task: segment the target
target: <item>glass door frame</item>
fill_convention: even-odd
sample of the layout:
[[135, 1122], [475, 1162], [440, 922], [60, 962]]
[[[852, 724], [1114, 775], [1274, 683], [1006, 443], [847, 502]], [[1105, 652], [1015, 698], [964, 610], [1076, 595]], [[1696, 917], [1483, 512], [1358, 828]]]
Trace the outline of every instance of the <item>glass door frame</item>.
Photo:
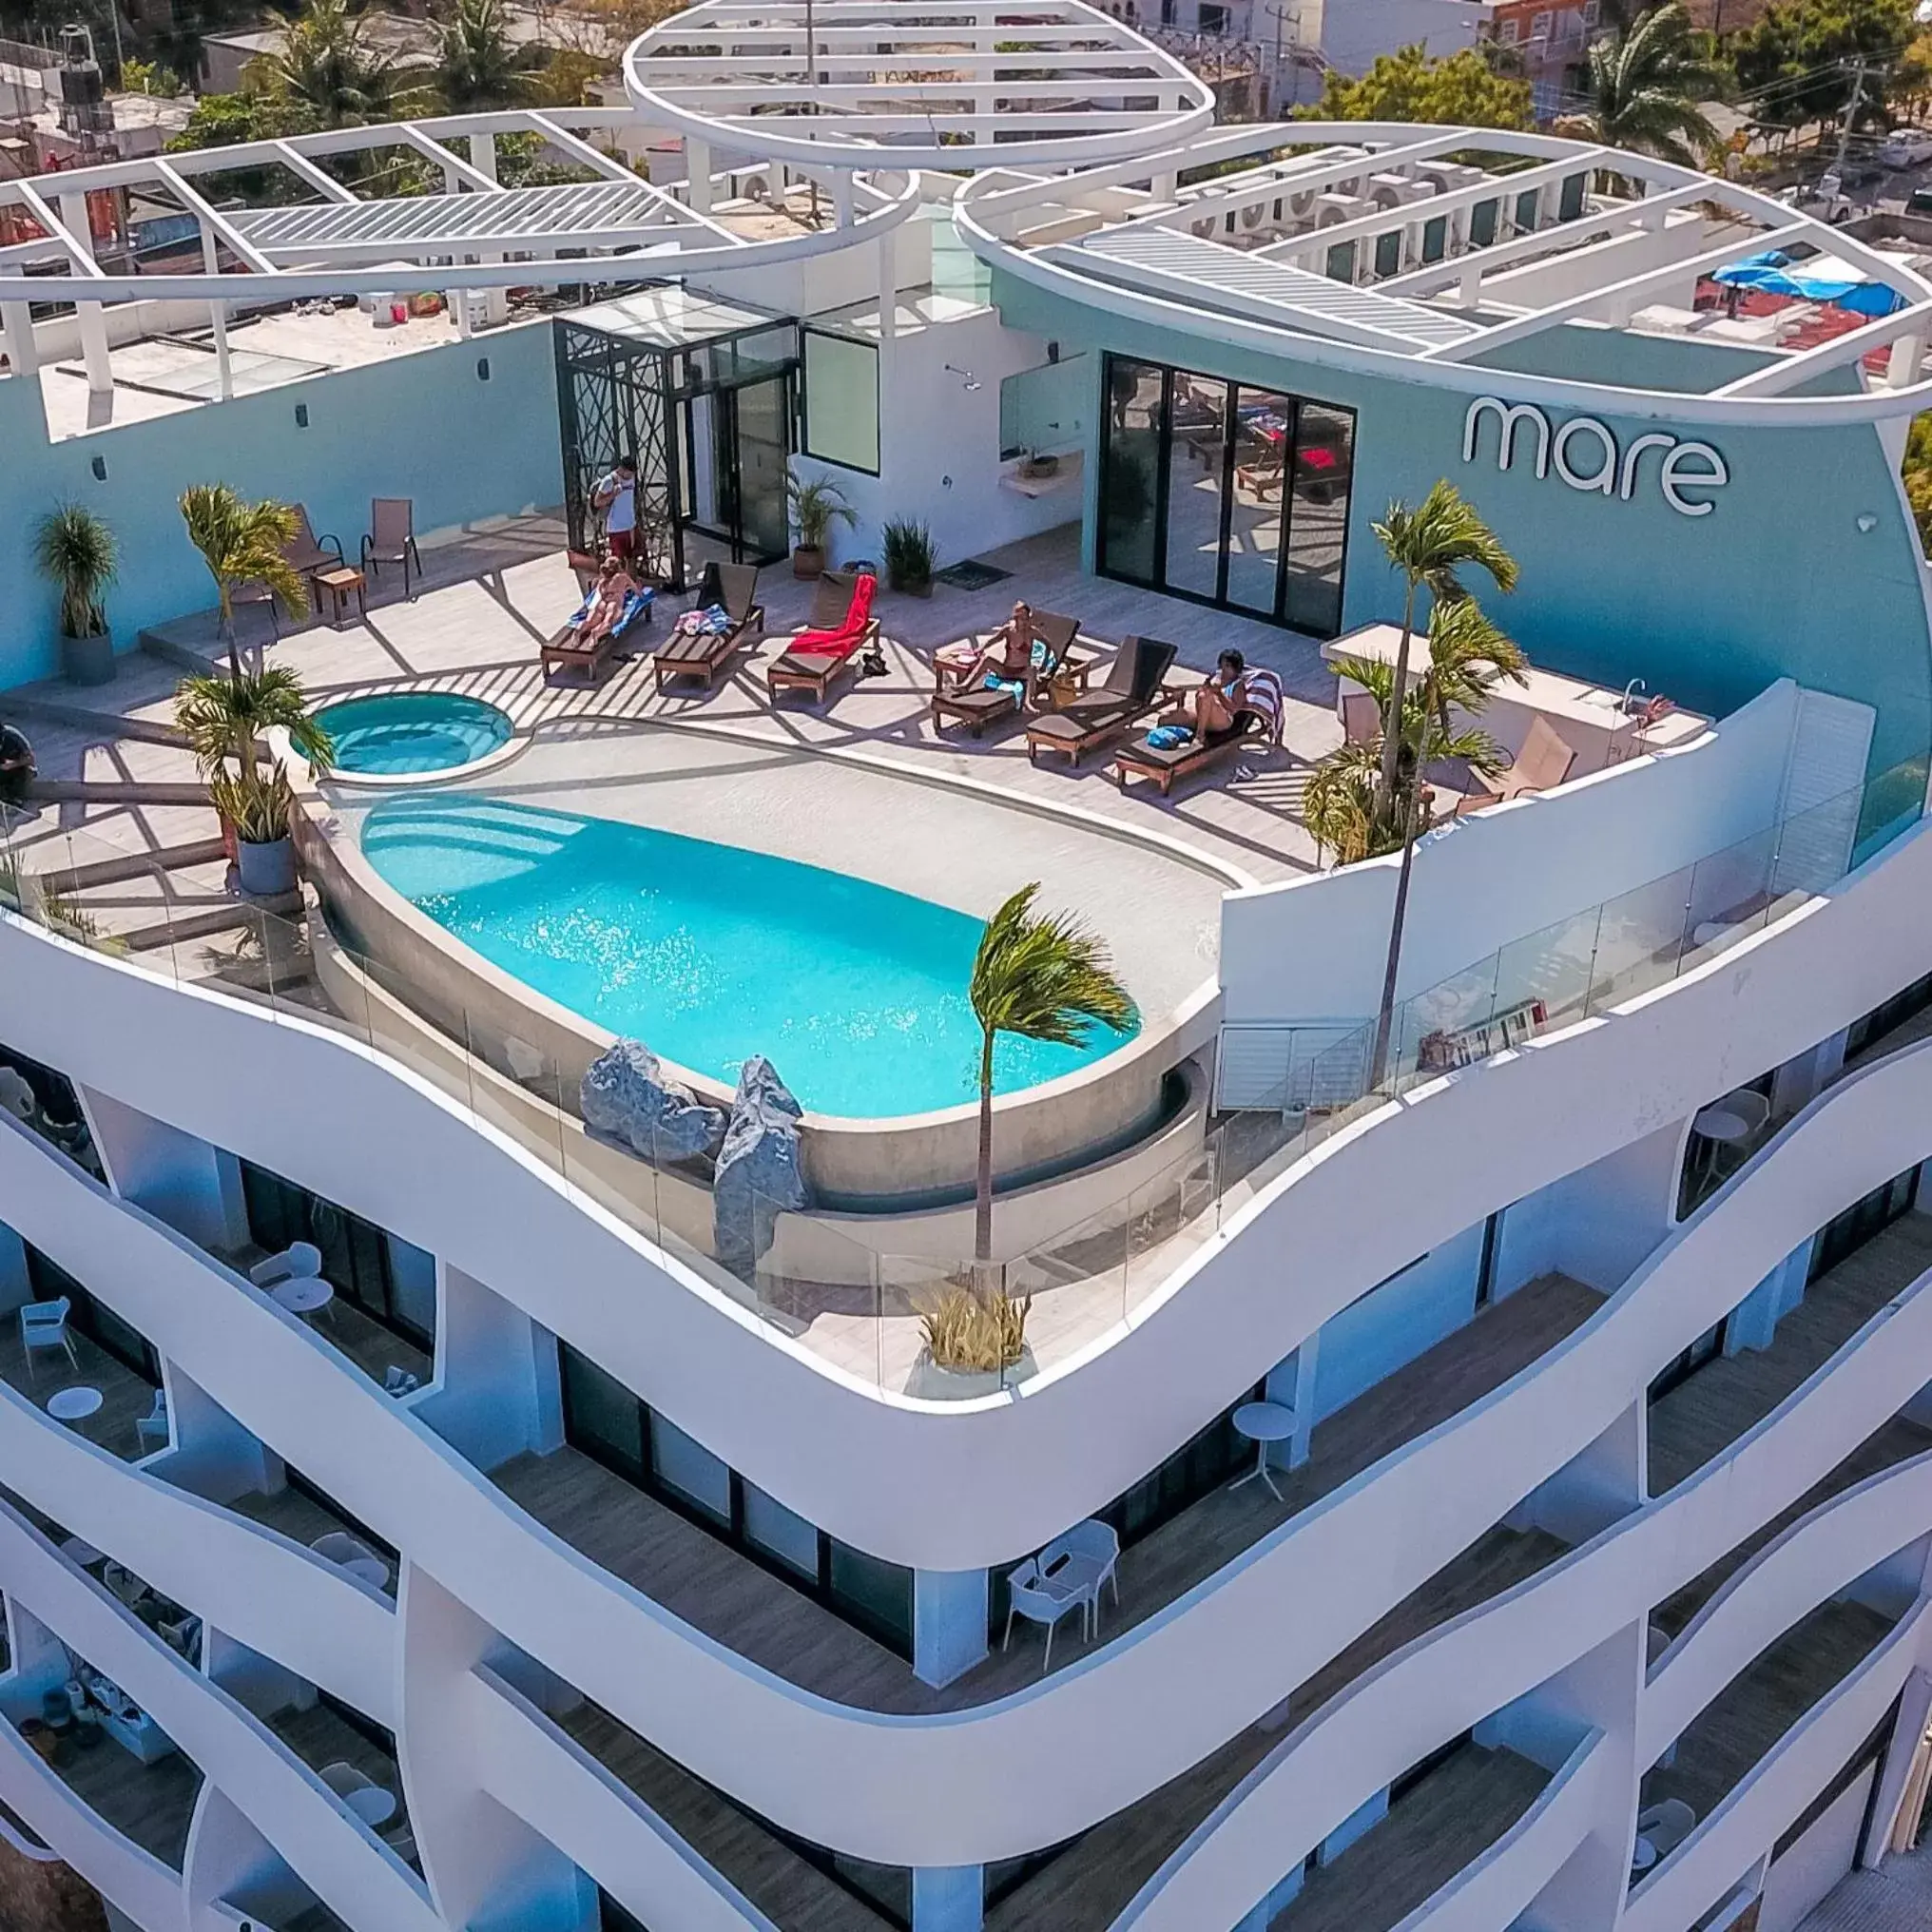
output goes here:
[[[1296, 467], [1304, 408], [1311, 407], [1347, 417], [1350, 425], [1349, 490], [1352, 496], [1355, 442], [1360, 417], [1352, 407], [1227, 377], [1108, 352], [1102, 356], [1094, 551], [1096, 574], [1187, 601], [1320, 637], [1340, 635], [1348, 560], [1350, 516], [1343, 517], [1336, 589], [1337, 621], [1333, 630], [1313, 630], [1291, 623], [1286, 615]], [[1169, 582], [1169, 551], [1174, 435], [1173, 408], [1178, 377], [1220, 384], [1223, 395], [1220, 455], [1219, 554], [1212, 595]], [[1245, 395], [1272, 396], [1288, 405], [1292, 413], [1285, 452], [1272, 604], [1267, 611], [1231, 600], [1227, 594], [1241, 397]], [[1125, 366], [1157, 374], [1161, 377], [1156, 451], [1151, 485], [1153, 534], [1150, 575], [1111, 565], [1108, 556], [1108, 504], [1115, 431], [1109, 400], [1113, 395], [1114, 371]]]
[[[679, 454], [683, 471], [673, 493], [681, 549], [683, 531], [689, 531], [729, 546], [732, 561], [765, 566], [783, 561], [790, 549], [770, 552], [747, 544], [744, 516], [738, 400], [741, 392], [766, 383], [782, 384], [778, 415], [784, 431], [783, 461], [787, 467], [797, 446], [798, 364], [795, 360], [726, 382], [703, 382], [681, 395]], [[697, 458], [697, 435], [694, 403], [708, 398], [714, 415], [710, 433], [715, 465], [717, 451], [728, 445], [732, 457], [728, 520], [723, 525], [706, 522], [697, 515], [695, 498], [690, 493], [701, 471]]]

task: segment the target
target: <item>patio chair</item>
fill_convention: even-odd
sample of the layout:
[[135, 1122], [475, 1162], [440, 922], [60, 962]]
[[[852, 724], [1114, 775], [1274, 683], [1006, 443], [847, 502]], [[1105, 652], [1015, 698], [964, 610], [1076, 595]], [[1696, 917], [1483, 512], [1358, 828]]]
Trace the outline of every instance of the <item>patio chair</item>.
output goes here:
[[58, 1348], [65, 1351], [74, 1373], [79, 1374], [78, 1361], [67, 1324], [71, 1308], [71, 1298], [62, 1297], [57, 1300], [23, 1305], [19, 1311], [20, 1331], [30, 1381], [34, 1378], [34, 1357], [36, 1352]]
[[1111, 1584], [1116, 1610], [1120, 1607], [1117, 1570], [1120, 1549], [1119, 1536], [1112, 1526], [1095, 1517], [1081, 1521], [1047, 1546], [1036, 1559], [1044, 1575], [1050, 1575], [1061, 1555], [1074, 1559], [1090, 1588], [1090, 1633], [1097, 1637], [1101, 1592]]
[[254, 1265], [249, 1271], [250, 1280], [258, 1287], [268, 1288], [289, 1279], [318, 1277], [321, 1274], [322, 1257], [319, 1248], [307, 1241], [297, 1241], [282, 1250]]
[[[879, 620], [871, 614], [878, 578], [868, 572], [844, 581], [850, 591], [831, 623], [813, 622], [790, 640], [787, 649], [765, 669], [768, 691], [773, 704], [785, 692], [807, 691], [815, 703], [824, 703], [835, 681], [856, 667], [860, 652], [877, 646], [880, 630]], [[840, 586], [825, 589], [830, 579], [844, 573], [826, 572], [815, 600], [814, 620], [829, 613], [840, 600]]]
[[1042, 1577], [1039, 1558], [1028, 1558], [1018, 1565], [1008, 1576], [1010, 1606], [1001, 1651], [1009, 1648], [1015, 1615], [1045, 1626], [1046, 1639], [1043, 1672], [1050, 1670], [1053, 1634], [1058, 1621], [1076, 1611], [1084, 1617], [1092, 1594], [1092, 1587], [1055, 1588]]
[[371, 530], [361, 539], [360, 561], [365, 573], [373, 569], [378, 576], [381, 565], [394, 564], [402, 567], [405, 598], [411, 596], [410, 566], [413, 561], [418, 578], [422, 573], [422, 565], [413, 531], [413, 499], [374, 498], [371, 507]]
[[1667, 1799], [1640, 1813], [1636, 1822], [1636, 1834], [1649, 1840], [1660, 1861], [1680, 1845], [1695, 1827], [1697, 1815], [1690, 1805], [1679, 1799]]
[[1380, 708], [1372, 695], [1365, 691], [1357, 690], [1343, 692], [1341, 704], [1345, 744], [1359, 745], [1376, 744], [1380, 738], [1381, 730]]
[[1163, 688], [1163, 681], [1175, 656], [1175, 647], [1161, 640], [1130, 636], [1123, 642], [1098, 688], [1090, 688], [1065, 705], [1030, 722], [1025, 735], [1030, 761], [1036, 762], [1040, 752], [1056, 753], [1076, 766], [1082, 754], [1119, 735], [1159, 706], [1171, 694]]
[[964, 724], [973, 737], [977, 739], [988, 725], [1041, 705], [1045, 692], [1055, 680], [1072, 679], [1082, 689], [1095, 657], [1072, 657], [1079, 628], [1079, 619], [1045, 610], [1032, 611], [1032, 626], [1035, 642], [1034, 661], [1022, 680], [990, 682], [983, 678], [969, 687], [942, 666], [936, 667], [936, 686], [930, 707], [935, 729], [944, 729], [948, 723]]
[[1553, 788], [1564, 782], [1577, 755], [1540, 713], [1533, 719], [1522, 744], [1496, 792], [1466, 793], [1456, 805], [1457, 817], [1517, 798]]
[[165, 1390], [156, 1389], [148, 1415], [136, 1420], [137, 1448], [138, 1454], [146, 1454], [150, 1445], [164, 1449], [170, 1441], [170, 1425]]
[[272, 642], [280, 642], [280, 608], [272, 589], [261, 579], [248, 579], [238, 583], [230, 592], [231, 609], [238, 614], [242, 606], [265, 606], [271, 628]]
[[[1130, 776], [1145, 777], [1156, 782], [1164, 799], [1179, 779], [1198, 773], [1246, 744], [1259, 743], [1271, 749], [1281, 743], [1286, 694], [1277, 674], [1265, 667], [1245, 672], [1248, 704], [1227, 730], [1195, 734], [1186, 713], [1169, 714], [1160, 724], [1116, 751], [1111, 763], [1117, 782], [1124, 791]], [[1180, 743], [1154, 743], [1157, 733], [1183, 727], [1189, 734]]]
[[[755, 646], [764, 635], [765, 611], [756, 601], [757, 567], [713, 561], [705, 566], [691, 615], [722, 608], [729, 621], [727, 628], [715, 631], [679, 621], [667, 644], [652, 655], [657, 690], [662, 694], [672, 678], [701, 677], [707, 693], [740, 650]], [[827, 573], [821, 585], [838, 573]]]
[[346, 562], [339, 537], [326, 532], [318, 540], [305, 506], [298, 501], [287, 506], [296, 520], [296, 532], [283, 549], [284, 559], [298, 573], [305, 576], [326, 568], [342, 569]]
[[648, 586], [640, 586], [628, 593], [617, 622], [588, 644], [578, 641], [578, 630], [595, 603], [596, 589], [589, 591], [569, 620], [540, 648], [541, 674], [547, 679], [552, 669], [582, 671], [586, 685], [595, 686], [606, 668], [612, 665], [628, 633], [649, 626], [655, 593]]

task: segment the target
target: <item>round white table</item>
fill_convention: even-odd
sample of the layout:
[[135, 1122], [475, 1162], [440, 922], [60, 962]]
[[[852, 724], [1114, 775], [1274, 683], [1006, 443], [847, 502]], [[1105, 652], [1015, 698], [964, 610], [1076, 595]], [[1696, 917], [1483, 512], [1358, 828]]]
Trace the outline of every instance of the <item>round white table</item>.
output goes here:
[[1692, 1123], [1694, 1130], [1706, 1139], [1726, 1144], [1733, 1144], [1746, 1138], [1751, 1130], [1748, 1123], [1739, 1114], [1720, 1105], [1712, 1105], [1699, 1111]]
[[386, 1587], [390, 1570], [385, 1562], [374, 1555], [350, 1559], [338, 1566], [347, 1575], [378, 1590]]
[[1648, 1870], [1656, 1864], [1658, 1855], [1655, 1846], [1648, 1837], [1640, 1835], [1634, 1840], [1631, 1867], [1633, 1873], [1640, 1873]]
[[272, 1298], [286, 1311], [300, 1316], [311, 1314], [327, 1305], [334, 1298], [333, 1286], [320, 1277], [295, 1276], [277, 1284], [270, 1291]]
[[344, 1800], [345, 1806], [364, 1824], [373, 1829], [387, 1824], [396, 1813], [396, 1801], [393, 1791], [372, 1785], [348, 1793]]
[[95, 1414], [102, 1408], [104, 1400], [101, 1390], [90, 1385], [77, 1385], [57, 1392], [47, 1400], [46, 1408], [50, 1417], [67, 1423], [73, 1423]]
[[1270, 1444], [1291, 1439], [1296, 1429], [1296, 1416], [1290, 1408], [1269, 1401], [1258, 1401], [1245, 1404], [1236, 1409], [1231, 1420], [1236, 1433], [1257, 1444], [1256, 1467], [1230, 1485], [1231, 1490], [1257, 1479], [1263, 1481], [1278, 1501], [1283, 1500], [1267, 1466], [1267, 1452]]

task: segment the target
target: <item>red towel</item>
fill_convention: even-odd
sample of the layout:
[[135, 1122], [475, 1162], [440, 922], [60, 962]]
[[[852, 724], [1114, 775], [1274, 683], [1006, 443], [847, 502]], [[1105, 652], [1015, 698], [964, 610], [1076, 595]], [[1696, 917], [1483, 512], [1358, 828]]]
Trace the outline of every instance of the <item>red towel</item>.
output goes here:
[[791, 653], [841, 658], [859, 647], [870, 621], [870, 612], [877, 583], [876, 577], [867, 572], [857, 579], [848, 610], [840, 627], [835, 630], [807, 630], [799, 634], [788, 647]]

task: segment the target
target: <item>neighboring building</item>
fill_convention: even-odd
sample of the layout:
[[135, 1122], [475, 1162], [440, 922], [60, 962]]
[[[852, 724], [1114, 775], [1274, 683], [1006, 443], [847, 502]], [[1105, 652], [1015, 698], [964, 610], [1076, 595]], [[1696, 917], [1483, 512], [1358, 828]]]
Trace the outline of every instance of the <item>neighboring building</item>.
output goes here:
[[[150, 1932], [1791, 1932], [1838, 1874], [1915, 1835], [1932, 1761], [1932, 608], [1898, 458], [1926, 395], [1927, 275], [1739, 184], [1585, 144], [1488, 129], [1217, 128], [1196, 75], [1072, 0], [995, 1], [804, 55], [802, 8], [713, 0], [629, 50], [629, 105], [344, 130], [282, 144], [285, 203], [218, 209], [219, 152], [169, 161], [202, 240], [154, 276], [84, 260], [88, 193], [158, 189], [156, 166], [0, 185], [47, 227], [0, 255], [0, 712], [40, 741], [48, 790], [0, 841], [0, 1890], [86, 1906], [61, 1864]], [[1337, 866], [1301, 822], [1309, 769], [1364, 724], [1360, 659], [1397, 650], [1404, 597], [1373, 526], [1450, 477], [1520, 564], [1513, 593], [1467, 579], [1532, 664], [1486, 710], [1508, 770], [1431, 769], [1435, 820], [1412, 855]], [[292, 773], [302, 888], [243, 900], [164, 705], [174, 672], [260, 642], [331, 705], [341, 773]], [[994, 1215], [976, 1227], [978, 1029], [961, 992], [986, 915], [1027, 879], [1105, 937], [1139, 1008], [1134, 1032], [995, 1065]], [[833, 480], [855, 514], [840, 555], [883, 557], [888, 522], [927, 524], [947, 580], [877, 596], [887, 672], [778, 702], [812, 597], [791, 575], [790, 485]], [[222, 635], [176, 498], [209, 478], [300, 505], [363, 570], [316, 564], [335, 622]], [[638, 458], [632, 549], [667, 603], [709, 564], [742, 631], [652, 620], [548, 679], [601, 523], [589, 498], [621, 454]], [[54, 686], [56, 602], [29, 558], [37, 519], [73, 499], [115, 530], [117, 683]], [[1778, 316], [1700, 307], [1701, 280], [1777, 241], [1896, 289], [1894, 314], [1802, 348]], [[1231, 763], [1176, 777], [1142, 728], [1240, 645], [1252, 713]], [[941, 688], [933, 653], [985, 637], [1017, 597], [1078, 620], [1066, 664]], [[447, 194], [364, 200], [314, 182], [314, 157], [404, 143], [445, 167]], [[509, 192], [491, 184], [500, 138], [538, 135], [584, 179]], [[739, 1064], [770, 1050], [804, 1112], [738, 1093]], [[650, 184], [607, 155], [670, 141], [681, 178]], [[1394, 1012], [1378, 1027], [1399, 872], [1407, 883]], [[381, 531], [396, 497], [413, 505], [414, 579]], [[976, 1368], [946, 1335], [1005, 1321]], [[1074, 735], [1103, 693], [1122, 706], [1102, 744]]]
[[1489, 32], [1501, 47], [1514, 50], [1532, 85], [1536, 115], [1539, 122], [1549, 122], [1564, 111], [1575, 100], [1587, 63], [1588, 47], [1596, 34], [1600, 17], [1600, 0], [1497, 0]]

